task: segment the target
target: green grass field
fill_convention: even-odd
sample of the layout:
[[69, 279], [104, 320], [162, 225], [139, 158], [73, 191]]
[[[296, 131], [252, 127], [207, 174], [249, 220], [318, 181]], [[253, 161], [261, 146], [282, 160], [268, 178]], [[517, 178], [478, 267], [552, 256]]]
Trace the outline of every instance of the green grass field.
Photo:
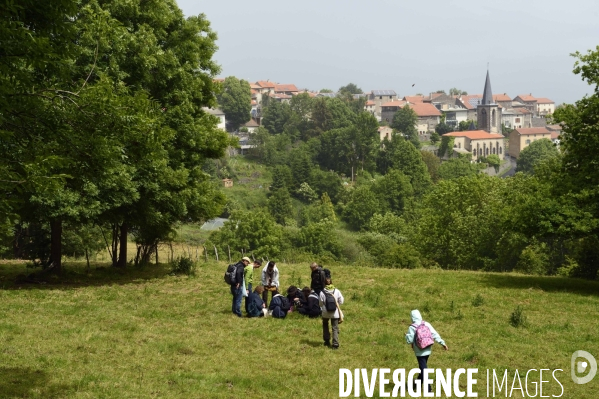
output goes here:
[[[168, 266], [164, 265], [122, 271], [94, 267], [86, 275], [83, 263], [67, 264], [64, 276], [50, 278], [47, 284], [15, 284], [15, 275], [28, 272], [23, 264], [0, 264], [0, 398], [336, 398], [339, 394], [339, 369], [416, 368], [414, 353], [404, 342], [411, 309], [418, 308], [448, 343], [449, 353], [437, 345], [428, 363], [431, 368], [478, 368], [478, 396], [485, 397], [486, 369], [525, 371], [532, 368], [564, 369], [556, 375], [564, 387], [563, 398], [597, 398], [599, 376], [586, 385], [575, 385], [570, 378], [570, 355], [580, 349], [599, 356], [599, 283], [572, 279], [432, 270], [396, 270], [341, 266], [331, 268], [336, 286], [344, 293], [346, 321], [341, 326], [339, 351], [322, 347], [320, 320], [308, 319], [294, 313], [284, 320], [237, 318], [230, 313], [231, 297], [222, 277], [226, 263], [200, 263], [195, 277], [168, 276]], [[308, 284], [309, 265], [286, 265], [280, 265], [283, 286]], [[526, 327], [511, 327], [510, 314], [520, 305], [527, 319]], [[549, 374], [543, 395], [559, 395], [561, 390]], [[517, 390], [512, 397], [521, 397]]]

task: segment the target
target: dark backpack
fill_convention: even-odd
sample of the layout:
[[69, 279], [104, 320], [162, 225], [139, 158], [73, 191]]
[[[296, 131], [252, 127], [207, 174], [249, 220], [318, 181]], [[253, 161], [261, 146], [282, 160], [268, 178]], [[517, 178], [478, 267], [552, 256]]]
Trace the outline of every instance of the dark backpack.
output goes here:
[[323, 291], [325, 298], [324, 305], [325, 303], [325, 309], [328, 311], [333, 312], [337, 310], [337, 303], [335, 297], [330, 293], [326, 291]]
[[324, 273], [324, 277], [327, 278], [331, 278], [331, 273], [329, 269], [323, 268], [322, 271]]
[[224, 280], [227, 284], [232, 285], [236, 285], [237, 283], [236, 279], [237, 265], [235, 264], [230, 264], [227, 268], [227, 269], [224, 276]]
[[288, 312], [289, 311], [291, 306], [288, 298], [284, 296], [280, 296], [279, 298], [281, 302], [281, 309], [286, 312]]

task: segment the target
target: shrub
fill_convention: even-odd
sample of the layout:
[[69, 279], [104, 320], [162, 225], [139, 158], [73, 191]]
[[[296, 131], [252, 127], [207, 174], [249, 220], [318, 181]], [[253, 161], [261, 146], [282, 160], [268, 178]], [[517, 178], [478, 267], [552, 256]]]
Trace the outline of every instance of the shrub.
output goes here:
[[478, 295], [473, 299], [472, 304], [474, 307], [478, 307], [483, 305], [484, 303], [484, 299], [480, 294], [476, 294]]
[[510, 318], [510, 324], [514, 327], [518, 328], [519, 327], [526, 327], [527, 321], [527, 319], [523, 312], [522, 308], [518, 305], [517, 307], [511, 315]]
[[195, 275], [196, 264], [191, 258], [183, 256], [176, 259], [174, 263], [173, 262], [173, 267], [170, 274], [173, 275]]

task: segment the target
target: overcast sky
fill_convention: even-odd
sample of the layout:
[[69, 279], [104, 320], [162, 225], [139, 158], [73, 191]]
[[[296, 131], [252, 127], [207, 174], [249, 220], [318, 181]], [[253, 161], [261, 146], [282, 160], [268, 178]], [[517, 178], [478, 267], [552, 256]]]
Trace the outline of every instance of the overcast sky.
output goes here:
[[476, 0], [457, 1], [423, 0], [419, 1], [379, 0], [306, 0], [293, 2], [277, 0], [236, 0], [216, 1], [178, 0], [179, 5], [187, 16], [204, 13], [218, 35], [216, 60], [222, 67], [221, 77], [233, 75], [250, 81], [265, 80], [281, 83], [293, 83], [299, 88], [336, 90], [351, 81], [367, 92], [374, 89], [393, 89], [401, 96], [457, 87], [471, 94], [482, 93], [488, 62], [493, 94], [506, 93], [511, 96], [530, 93], [536, 97], [548, 97], [558, 103], [571, 103], [593, 90], [572, 73], [574, 59], [569, 54], [576, 51], [584, 52], [599, 45], [599, 0], [529, 0], [492, 2]]

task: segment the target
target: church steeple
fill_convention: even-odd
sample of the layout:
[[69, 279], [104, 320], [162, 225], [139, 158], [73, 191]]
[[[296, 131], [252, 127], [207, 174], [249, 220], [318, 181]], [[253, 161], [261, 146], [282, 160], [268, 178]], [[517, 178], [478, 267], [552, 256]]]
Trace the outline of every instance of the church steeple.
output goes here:
[[491, 87], [490, 79], [489, 75], [489, 71], [487, 70], [486, 80], [485, 83], [482, 100], [481, 104], [484, 105], [489, 105], [494, 103], [493, 98]]

